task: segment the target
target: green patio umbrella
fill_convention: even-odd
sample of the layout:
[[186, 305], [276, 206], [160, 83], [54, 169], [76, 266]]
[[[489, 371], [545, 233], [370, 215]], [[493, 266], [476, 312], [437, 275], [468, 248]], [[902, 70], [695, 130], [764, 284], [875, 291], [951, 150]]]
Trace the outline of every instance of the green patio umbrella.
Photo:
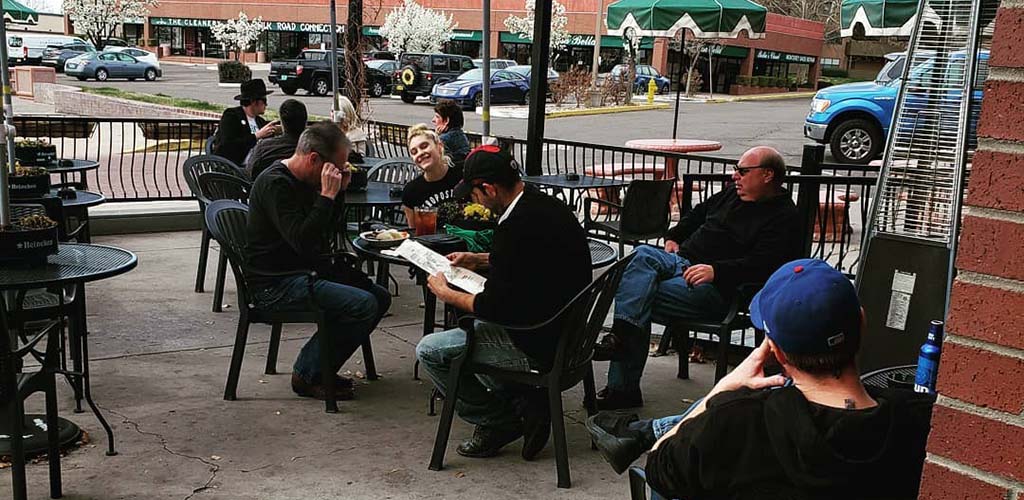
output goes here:
[[34, 10], [22, 4], [15, 0], [3, 0], [4, 21], [24, 24], [38, 24], [38, 13]]
[[[863, 27], [865, 35], [871, 37], [894, 36], [903, 36], [908, 37], [913, 33], [919, 6], [918, 0], [842, 0], [840, 12], [840, 33], [842, 37], [852, 37], [857, 24]], [[934, 25], [937, 29], [941, 24], [941, 20], [930, 8], [926, 8], [924, 21]]]
[[629, 28], [635, 29], [638, 36], [662, 37], [674, 37], [679, 30], [684, 28], [689, 29], [696, 38], [738, 38], [740, 31], [746, 31], [749, 38], [764, 38], [767, 10], [762, 6], [748, 0], [620, 0], [608, 6], [607, 17], [608, 34], [624, 36]]
[[[740, 33], [745, 31], [748, 38], [757, 39], [765, 37], [767, 8], [748, 0], [620, 0], [608, 6], [606, 21], [609, 34], [621, 36], [662, 37], [674, 38], [682, 29], [682, 38], [685, 43], [685, 30], [689, 30], [696, 38], [716, 39], [723, 38], [738, 38]], [[678, 78], [672, 139], [677, 137], [679, 105], [682, 83], [682, 65]]]

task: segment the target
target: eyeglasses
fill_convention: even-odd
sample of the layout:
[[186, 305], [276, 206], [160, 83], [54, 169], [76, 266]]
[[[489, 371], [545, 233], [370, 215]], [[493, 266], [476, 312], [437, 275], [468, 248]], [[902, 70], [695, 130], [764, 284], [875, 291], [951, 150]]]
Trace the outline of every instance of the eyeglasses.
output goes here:
[[755, 169], [761, 169], [766, 167], [759, 166], [743, 167], [736, 166], [732, 169], [734, 173], [738, 173], [740, 177], [744, 177], [751, 171]]

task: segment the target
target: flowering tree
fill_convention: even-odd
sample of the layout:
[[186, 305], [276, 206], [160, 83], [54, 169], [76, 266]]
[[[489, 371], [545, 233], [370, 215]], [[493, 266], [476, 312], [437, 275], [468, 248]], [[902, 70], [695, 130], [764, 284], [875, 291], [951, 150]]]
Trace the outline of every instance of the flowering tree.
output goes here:
[[148, 7], [157, 5], [157, 0], [63, 0], [63, 11], [73, 24], [76, 33], [83, 33], [98, 49], [103, 50], [106, 40], [114, 36], [117, 29], [125, 23], [138, 22], [149, 14]]
[[236, 19], [230, 19], [226, 22], [214, 24], [210, 29], [213, 36], [229, 50], [234, 50], [237, 61], [241, 52], [255, 43], [266, 28], [260, 16], [250, 20], [243, 10]]
[[[567, 30], [567, 23], [566, 8], [556, 0], [553, 0], [552, 5], [550, 47], [553, 52], [563, 48], [569, 43], [570, 35]], [[526, 17], [520, 17], [511, 15], [504, 20], [504, 24], [511, 33], [519, 35], [523, 38], [532, 40], [535, 21], [535, 2], [531, 0], [525, 0]]]
[[450, 14], [446, 16], [444, 12], [422, 7], [414, 0], [404, 0], [403, 5], [397, 7], [387, 14], [383, 25], [380, 30], [380, 36], [387, 40], [389, 49], [398, 53], [413, 52], [435, 53], [440, 51], [443, 44], [450, 40], [457, 25]]

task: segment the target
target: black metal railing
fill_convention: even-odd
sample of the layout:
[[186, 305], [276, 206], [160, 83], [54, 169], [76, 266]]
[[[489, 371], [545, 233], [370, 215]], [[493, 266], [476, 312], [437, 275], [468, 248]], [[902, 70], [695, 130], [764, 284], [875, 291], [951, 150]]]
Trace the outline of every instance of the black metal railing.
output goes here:
[[39, 115], [35, 116], [15, 116], [14, 121], [18, 137], [45, 139], [56, 147], [58, 157], [97, 161], [100, 167], [84, 173], [90, 189], [101, 193], [110, 201], [138, 201], [194, 199], [183, 178], [181, 168], [187, 158], [203, 153], [204, 142], [216, 128], [218, 120], [206, 118], [175, 118], [171, 119], [149, 118], [99, 118]]

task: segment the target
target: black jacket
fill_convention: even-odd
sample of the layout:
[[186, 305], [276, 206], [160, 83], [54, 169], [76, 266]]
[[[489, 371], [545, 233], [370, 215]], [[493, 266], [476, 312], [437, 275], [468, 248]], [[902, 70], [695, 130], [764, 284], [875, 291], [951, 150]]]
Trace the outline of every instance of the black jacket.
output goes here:
[[[490, 259], [490, 269], [484, 291], [476, 295], [474, 302], [474, 313], [481, 319], [503, 324], [527, 326], [549, 319], [591, 282], [592, 268], [589, 247], [584, 231], [574, 215], [564, 203], [528, 186], [507, 220], [498, 225], [495, 231]], [[511, 337], [516, 346], [547, 369], [553, 361], [561, 328], [552, 328], [547, 330], [527, 333], [513, 333]]]
[[255, 180], [261, 172], [277, 161], [286, 159], [290, 157], [294, 154], [298, 140], [298, 135], [283, 134], [279, 136], [266, 138], [257, 142], [246, 157], [244, 167], [251, 180]]
[[714, 283], [722, 296], [730, 296], [739, 284], [751, 282], [764, 282], [784, 263], [802, 257], [801, 234], [798, 213], [789, 192], [785, 190], [778, 196], [757, 202], [747, 202], [740, 199], [734, 188], [729, 187], [696, 206], [668, 233], [668, 238], [680, 244], [679, 254], [694, 264], [710, 264], [714, 269]]
[[648, 483], [663, 495], [690, 500], [727, 499], [851, 499], [916, 499], [922, 470], [934, 396], [903, 390], [884, 390], [868, 387], [868, 392], [879, 404], [875, 408], [859, 410], [831, 408], [809, 402], [795, 386], [780, 389], [755, 391], [747, 389], [722, 393], [709, 401], [705, 413], [685, 422], [676, 434], [662, 442], [648, 457], [646, 468]]
[[[223, 113], [219, 123], [214, 142], [214, 154], [227, 158], [241, 168], [247, 155], [256, 143], [258, 139], [250, 129], [245, 113], [242, 106], [226, 109]], [[258, 115], [255, 119], [258, 128], [261, 128], [269, 122]]]

